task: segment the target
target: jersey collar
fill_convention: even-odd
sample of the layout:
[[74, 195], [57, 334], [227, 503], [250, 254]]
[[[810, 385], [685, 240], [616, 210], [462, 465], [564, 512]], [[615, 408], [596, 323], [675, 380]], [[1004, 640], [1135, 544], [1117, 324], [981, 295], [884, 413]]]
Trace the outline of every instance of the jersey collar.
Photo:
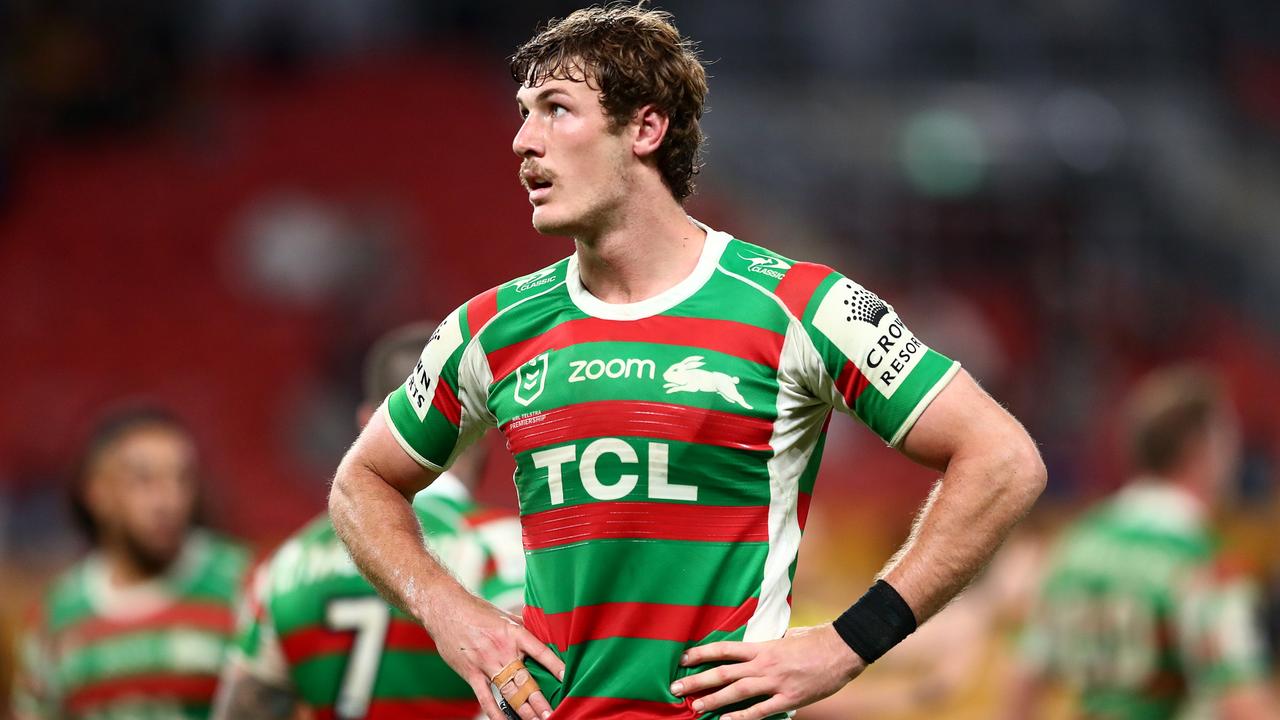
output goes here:
[[700, 258], [692, 273], [674, 286], [650, 298], [632, 303], [607, 303], [592, 295], [582, 283], [579, 273], [577, 252], [570, 257], [567, 270], [566, 286], [571, 300], [583, 313], [596, 318], [610, 320], [637, 320], [660, 314], [686, 300], [704, 285], [714, 272], [721, 256], [730, 239], [728, 234], [712, 229], [690, 217], [692, 222], [707, 233]]
[[1131, 516], [1140, 520], [1144, 525], [1176, 532], [1195, 532], [1205, 528], [1207, 511], [1202, 502], [1191, 493], [1169, 482], [1154, 478], [1138, 478], [1128, 484], [1117, 496], [1117, 501]]
[[101, 616], [119, 619], [126, 619], [145, 616], [163, 609], [176, 601], [178, 591], [196, 572], [201, 559], [206, 552], [209, 540], [204, 532], [198, 529], [189, 534], [178, 556], [168, 570], [154, 578], [122, 588], [112, 582], [105, 558], [96, 550], [86, 559], [85, 572], [86, 591], [91, 603]]

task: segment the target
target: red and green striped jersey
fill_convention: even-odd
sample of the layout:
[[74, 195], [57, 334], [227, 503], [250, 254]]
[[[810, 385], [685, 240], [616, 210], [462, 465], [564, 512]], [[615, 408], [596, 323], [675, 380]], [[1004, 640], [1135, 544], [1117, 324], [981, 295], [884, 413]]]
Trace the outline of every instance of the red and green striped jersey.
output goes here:
[[1239, 682], [1259, 682], [1266, 674], [1261, 628], [1256, 625], [1259, 610], [1257, 590], [1243, 574], [1227, 570], [1195, 499], [1176, 487], [1156, 481], [1138, 481], [1069, 528], [1051, 558], [1040, 596], [1023, 640], [1023, 654], [1040, 673], [1066, 683], [1078, 694], [1083, 715], [1128, 720], [1151, 720], [1195, 716], [1221, 692]]
[[568, 668], [563, 683], [535, 666], [534, 674], [562, 720], [614, 717], [637, 719], [697, 717], [685, 701], [669, 693], [670, 682], [696, 671], [678, 666], [684, 648], [722, 639], [757, 641], [781, 637], [789, 623], [791, 582], [831, 409], [853, 414], [887, 442], [896, 445], [959, 367], [914, 337], [891, 306], [853, 281], [823, 265], [800, 263], [709, 229], [701, 257], [691, 276], [652, 299], [632, 304], [605, 304], [583, 288], [575, 256], [475, 297], [443, 321], [410, 377], [383, 405], [391, 427], [405, 451], [426, 467], [441, 470], [484, 428], [498, 427], [514, 457], [528, 574], [525, 592], [527, 627], [563, 658]]
[[198, 719], [208, 717], [219, 673], [234, 630], [234, 600], [248, 565], [248, 554], [243, 548], [199, 530], [193, 533], [173, 567], [162, 577], [124, 589], [112, 586], [103, 560], [95, 554], [73, 567], [55, 582], [39, 610], [37, 622], [23, 641], [21, 670], [15, 693], [15, 718], [109, 719], [114, 718]]
[[[481, 711], [468, 684], [443, 663], [429, 635], [415, 620], [388, 605], [359, 573], [325, 514], [293, 536], [255, 573], [248, 602], [242, 610], [238, 642], [230, 661], [261, 683], [290, 691], [313, 710], [318, 720], [396, 720], [412, 718], [472, 719]], [[505, 609], [517, 610], [521, 604], [525, 562], [520, 549], [519, 523], [513, 513], [477, 506], [459, 481], [444, 474], [415, 498], [414, 507], [431, 550], [465, 586]]]

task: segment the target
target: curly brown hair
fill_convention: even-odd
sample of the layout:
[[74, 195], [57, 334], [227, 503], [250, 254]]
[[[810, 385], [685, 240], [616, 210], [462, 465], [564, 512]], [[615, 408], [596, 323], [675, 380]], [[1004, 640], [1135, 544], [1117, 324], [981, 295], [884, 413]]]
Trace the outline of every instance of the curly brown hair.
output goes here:
[[677, 200], [682, 201], [694, 191], [693, 177], [700, 170], [700, 151], [704, 138], [699, 125], [708, 91], [705, 70], [694, 43], [680, 35], [669, 13], [635, 4], [612, 3], [578, 10], [564, 18], [551, 20], [531, 39], [518, 48], [510, 59], [511, 75], [516, 82], [534, 88], [551, 79], [581, 81], [600, 93], [601, 103], [614, 131], [628, 124], [639, 109], [651, 103], [669, 116], [668, 129], [654, 159], [665, 183]]

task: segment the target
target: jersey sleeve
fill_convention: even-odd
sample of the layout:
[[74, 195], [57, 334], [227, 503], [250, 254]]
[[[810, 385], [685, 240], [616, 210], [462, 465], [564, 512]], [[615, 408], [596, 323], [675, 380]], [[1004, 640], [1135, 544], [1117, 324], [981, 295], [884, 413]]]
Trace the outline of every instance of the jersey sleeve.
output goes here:
[[236, 636], [223, 672], [230, 673], [244, 673], [260, 683], [282, 689], [292, 689], [293, 685], [284, 653], [274, 626], [270, 608], [270, 563], [263, 563], [252, 573], [238, 610]]
[[1186, 592], [1178, 614], [1179, 642], [1182, 657], [1197, 688], [1208, 695], [1220, 694], [1237, 685], [1264, 681], [1268, 671], [1263, 631], [1260, 625], [1261, 610], [1260, 591], [1246, 575], [1235, 575], [1199, 582]]
[[502, 609], [515, 612], [523, 608], [526, 565], [519, 519], [513, 515], [504, 514], [499, 517], [478, 524], [474, 531], [485, 553], [485, 570], [479, 591], [480, 595]]
[[801, 263], [790, 269], [777, 290], [799, 319], [805, 335], [816, 355], [808, 365], [806, 383], [810, 392], [837, 409], [857, 417], [890, 445], [898, 446], [923, 411], [959, 370], [959, 364], [930, 348], [909, 330], [894, 308], [870, 290], [825, 266]]
[[457, 456], [496, 422], [486, 406], [488, 389], [487, 364], [478, 343], [472, 343], [472, 333], [468, 323], [468, 305], [463, 305], [444, 319], [425, 347], [417, 364], [404, 384], [389, 395], [384, 404], [388, 424], [401, 447], [420, 464], [439, 473], [446, 470]]
[[12, 696], [13, 717], [17, 720], [34, 720], [46, 718], [59, 717], [59, 694], [55, 680], [56, 676], [48, 634], [39, 608], [34, 608], [18, 639], [16, 671], [13, 679]]

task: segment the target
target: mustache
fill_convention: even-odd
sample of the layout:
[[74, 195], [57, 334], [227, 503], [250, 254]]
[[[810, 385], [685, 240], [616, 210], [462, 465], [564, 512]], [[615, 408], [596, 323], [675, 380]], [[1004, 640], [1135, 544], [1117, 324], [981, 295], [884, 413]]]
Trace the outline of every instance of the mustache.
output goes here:
[[530, 160], [525, 160], [520, 166], [518, 170], [518, 178], [522, 186], [527, 191], [532, 189], [528, 181], [530, 176], [546, 181], [551, 182], [555, 180], [554, 174], [548, 172], [534, 161]]

